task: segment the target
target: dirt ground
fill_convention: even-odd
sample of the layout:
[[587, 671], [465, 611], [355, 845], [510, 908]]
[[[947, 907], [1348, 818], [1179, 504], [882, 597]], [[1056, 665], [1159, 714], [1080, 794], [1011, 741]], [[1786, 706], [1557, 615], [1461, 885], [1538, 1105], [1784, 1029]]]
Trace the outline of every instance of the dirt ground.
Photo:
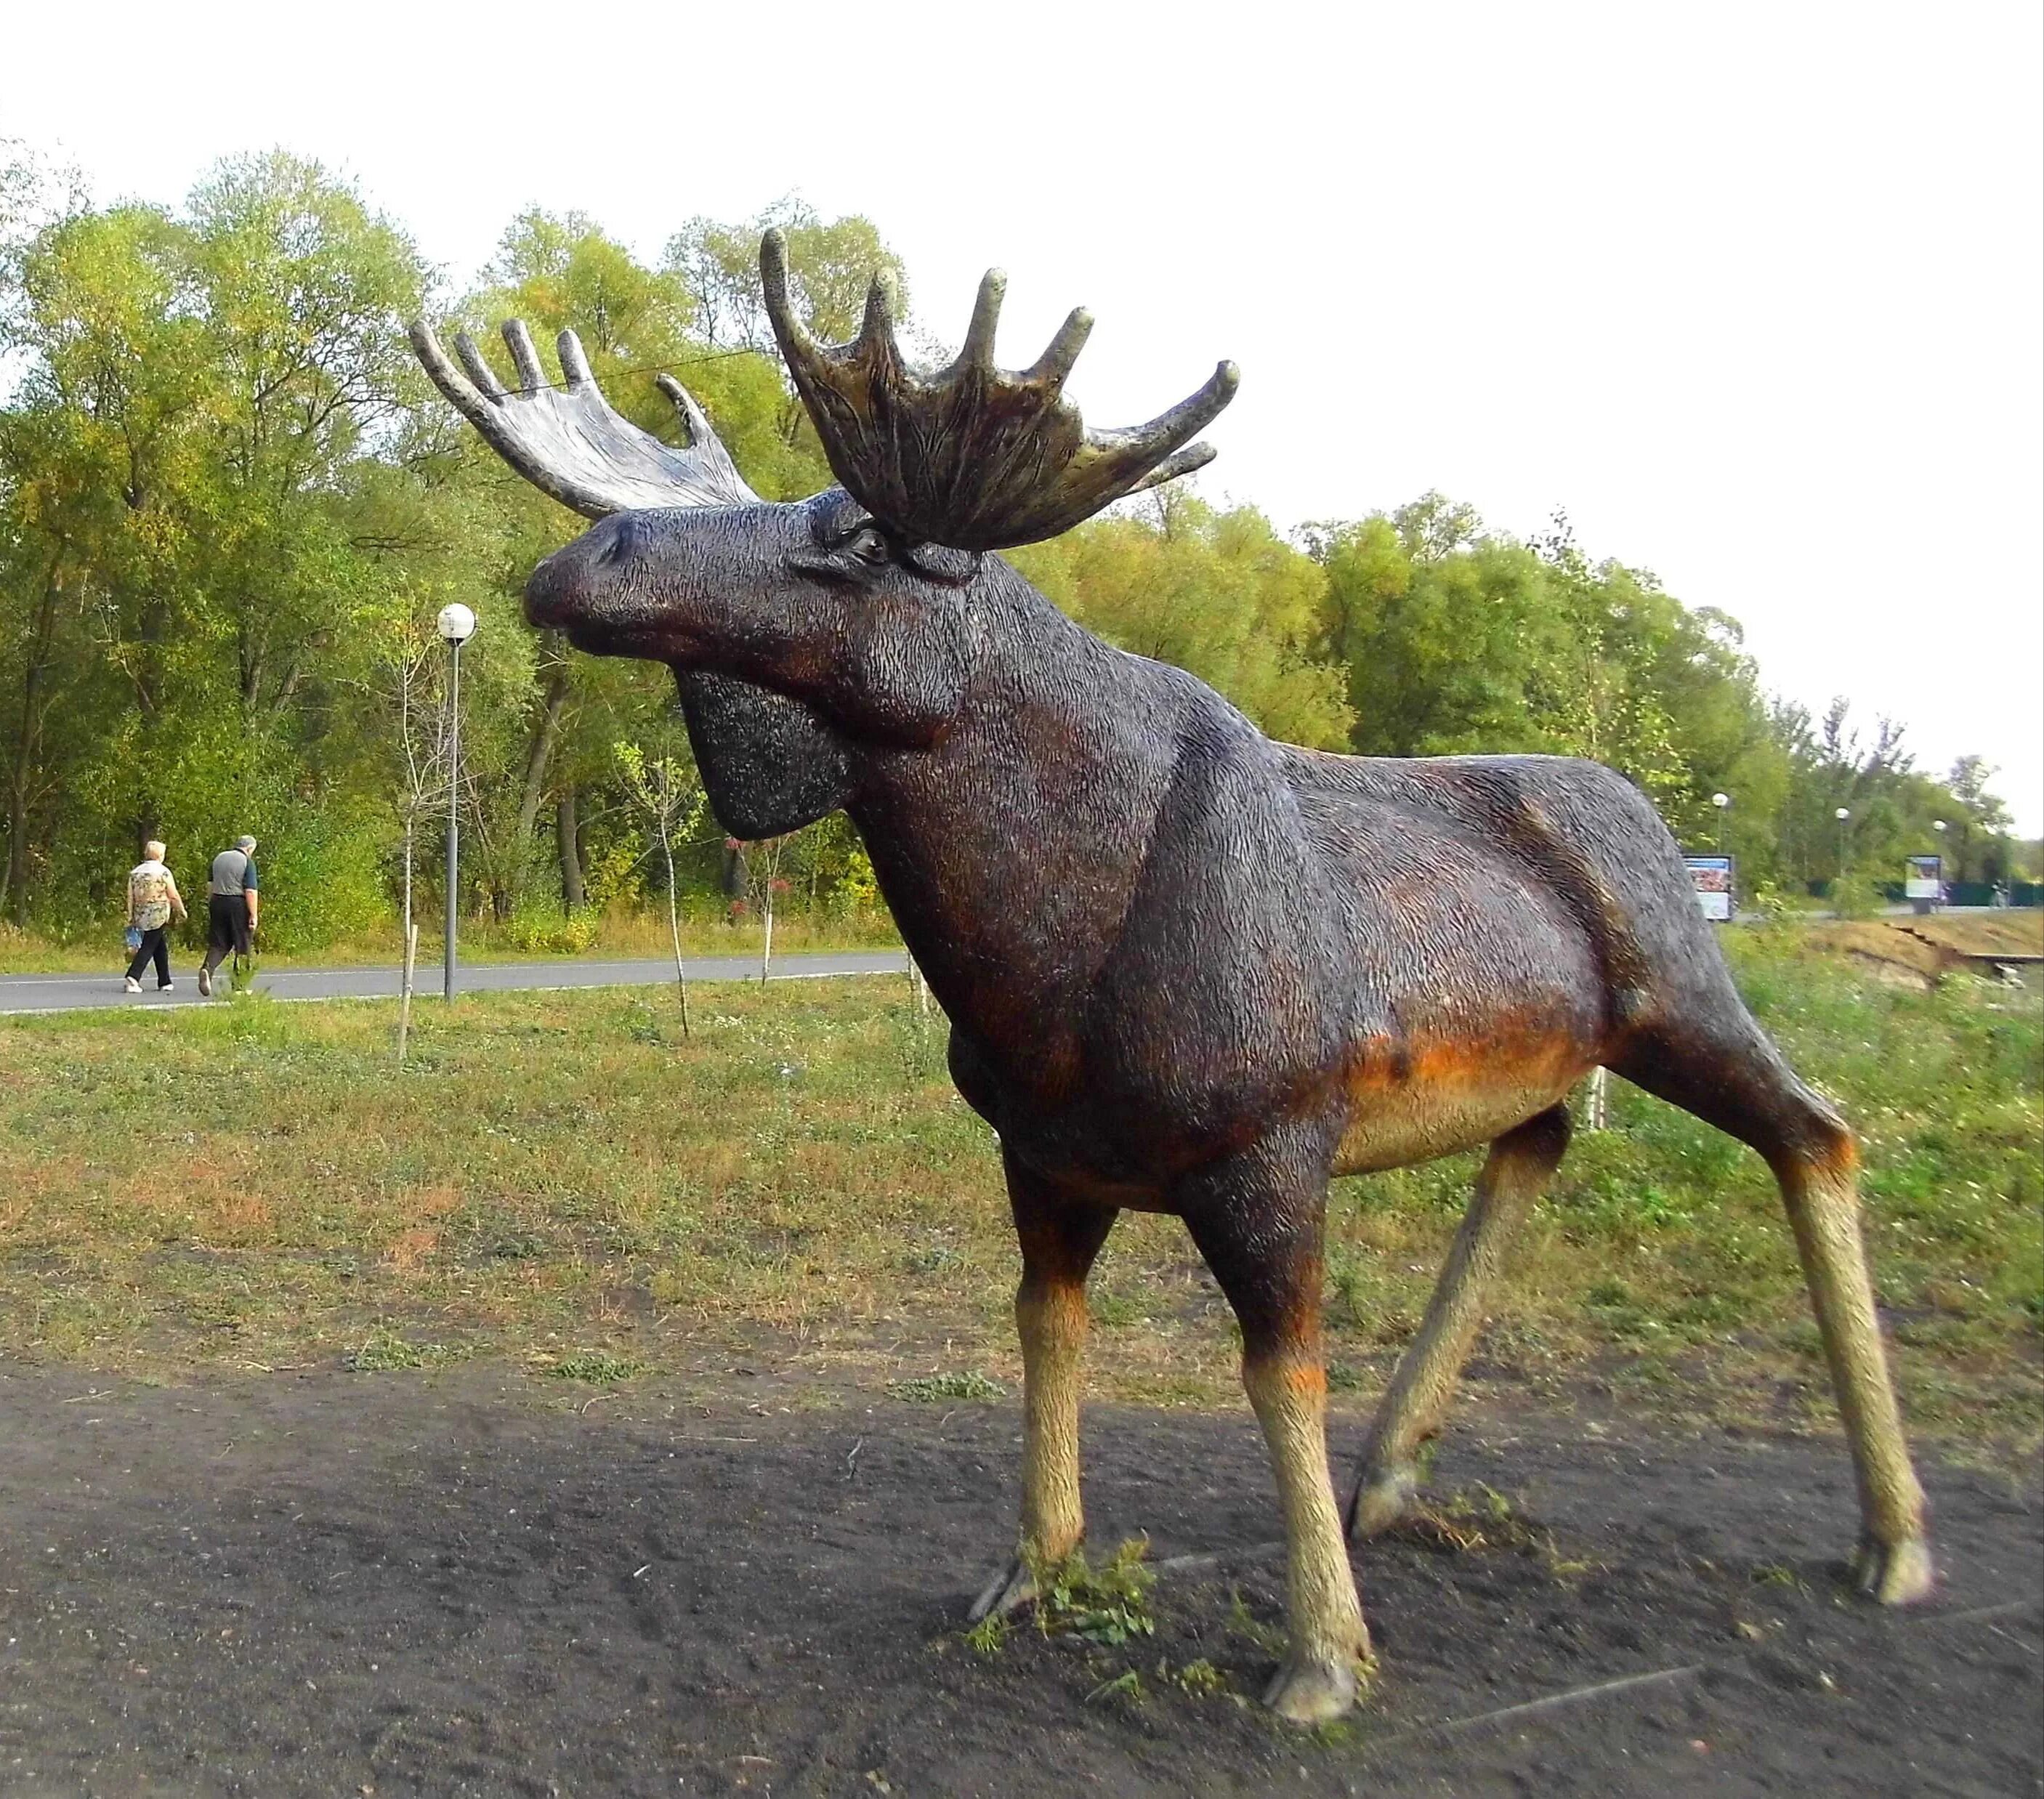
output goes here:
[[2044, 954], [2044, 911], [2008, 910], [1817, 923], [1808, 927], [1811, 941], [1867, 967], [1905, 973], [1928, 985], [1958, 971], [1991, 976], [1993, 965], [1977, 959], [2002, 955], [2019, 957]]
[[[1266, 1675], [1281, 1589], [1270, 1482], [1248, 1414], [1089, 1409], [1088, 1497], [1097, 1543], [1147, 1530], [1160, 1563], [1156, 1636], [1111, 1649], [1020, 1629], [991, 1656], [964, 1644], [957, 1620], [1011, 1532], [1019, 1426], [1014, 1401], [930, 1406], [802, 1390], [746, 1375], [602, 1393], [476, 1366], [428, 1374], [306, 1374], [174, 1388], [0, 1367], [0, 1793], [20, 1794], [2026, 1794], [2044, 1791], [2044, 1505], [2035, 1482], [1929, 1462], [1944, 1590], [1928, 1608], [1885, 1614], [1847, 1599], [1837, 1578], [1854, 1524], [1851, 1476], [1836, 1440], [1669, 1432], [1583, 1400], [1571, 1412], [1491, 1409], [1452, 1430], [1435, 1470], [1483, 1543], [1415, 1531], [1357, 1557], [1383, 1673], [1358, 1722], [1316, 1736], [1285, 1730], [1242, 1701]], [[1189, 1693], [1173, 1675], [1204, 1657], [1231, 1690]], [[1639, 1675], [1636, 1684], [1498, 1718], [1489, 1714]], [[1353, 1450], [1361, 1420], [1342, 1420], [1335, 1447]], [[1132, 1666], [1143, 1691], [1101, 1690]]]

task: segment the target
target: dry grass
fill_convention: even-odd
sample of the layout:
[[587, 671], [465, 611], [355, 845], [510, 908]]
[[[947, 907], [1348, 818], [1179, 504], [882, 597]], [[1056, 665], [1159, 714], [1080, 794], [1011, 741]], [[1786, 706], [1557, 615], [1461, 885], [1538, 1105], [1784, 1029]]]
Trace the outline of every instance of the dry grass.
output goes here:
[[[387, 1005], [281, 1006], [259, 1000], [175, 1013], [92, 1014], [0, 1021], [0, 1352], [140, 1371], [341, 1362], [374, 1368], [490, 1352], [547, 1368], [686, 1369], [709, 1349], [871, 1386], [925, 1376], [1018, 1378], [1008, 1305], [1016, 1260], [992, 1139], [943, 1074], [941, 1021], [924, 1024], [902, 981], [699, 987], [695, 1038], [684, 1043], [670, 998], [610, 992], [478, 996], [419, 1012], [412, 1064], [394, 1065]], [[2039, 1429], [2039, 1000], [1962, 978], [1920, 994], [1864, 981], [1785, 932], [1735, 939], [1746, 990], [1800, 1067], [1843, 1100], [1867, 1139], [1869, 1236], [1918, 1419], [2015, 1446]], [[1481, 1354], [1492, 1378], [1574, 1383], [1586, 1372], [1685, 1404], [1797, 1419], [1825, 1413], [1822, 1369], [1778, 1202], [1757, 1158], [1639, 1093], [1619, 1090], [1612, 1132], [1577, 1139]], [[1372, 1391], [1416, 1322], [1467, 1195], [1473, 1157], [1335, 1186], [1328, 1232], [1330, 1324], [1337, 1391]], [[1225, 1306], [1175, 1221], [1132, 1215], [1116, 1231], [1094, 1283], [1096, 1390], [1160, 1402], [1208, 1403], [1234, 1393], [1234, 1338]]]

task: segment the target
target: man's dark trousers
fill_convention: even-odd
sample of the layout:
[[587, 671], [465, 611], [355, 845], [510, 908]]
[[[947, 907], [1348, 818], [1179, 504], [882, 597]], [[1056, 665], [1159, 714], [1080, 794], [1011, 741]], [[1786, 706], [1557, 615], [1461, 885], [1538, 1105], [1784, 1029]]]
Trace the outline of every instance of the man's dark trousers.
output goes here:
[[238, 958], [252, 955], [248, 902], [244, 894], [223, 895], [215, 894], [209, 896], [208, 945], [203, 967], [208, 974], [230, 955]]

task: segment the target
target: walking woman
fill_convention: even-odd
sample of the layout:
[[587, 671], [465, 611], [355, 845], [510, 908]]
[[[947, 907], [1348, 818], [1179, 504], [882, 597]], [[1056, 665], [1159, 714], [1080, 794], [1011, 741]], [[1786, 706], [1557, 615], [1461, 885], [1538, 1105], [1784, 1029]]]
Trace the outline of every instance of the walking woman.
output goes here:
[[140, 977], [145, 966], [154, 959], [159, 991], [172, 991], [166, 934], [173, 917], [182, 922], [187, 910], [173, 876], [163, 862], [167, 846], [158, 840], [144, 844], [144, 859], [130, 872], [128, 887], [129, 940], [136, 948], [125, 977], [125, 991], [133, 994], [141, 992]]

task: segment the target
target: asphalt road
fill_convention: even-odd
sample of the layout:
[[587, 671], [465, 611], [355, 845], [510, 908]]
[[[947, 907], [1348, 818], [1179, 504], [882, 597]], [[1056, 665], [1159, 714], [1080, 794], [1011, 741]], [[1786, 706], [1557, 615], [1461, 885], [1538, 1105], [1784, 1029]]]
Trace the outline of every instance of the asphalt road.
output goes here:
[[[148, 974], [140, 995], [126, 994], [119, 969], [98, 974], [23, 974], [0, 976], [0, 1015], [120, 1007], [162, 1007], [224, 1003], [228, 983], [221, 978], [210, 1001], [198, 993], [195, 967], [173, 965], [174, 989], [159, 993]], [[458, 971], [458, 991], [547, 990], [670, 983], [675, 977], [672, 960], [582, 960], [463, 965]], [[284, 1001], [396, 998], [401, 971], [390, 967], [346, 969], [291, 969], [258, 971], [256, 989]], [[775, 980], [906, 972], [906, 955], [899, 950], [777, 955], [770, 966]], [[691, 981], [759, 979], [759, 959], [750, 956], [684, 959], [685, 974]], [[442, 971], [437, 963], [421, 965], [416, 976], [420, 1001], [437, 1001], [441, 992]]]

